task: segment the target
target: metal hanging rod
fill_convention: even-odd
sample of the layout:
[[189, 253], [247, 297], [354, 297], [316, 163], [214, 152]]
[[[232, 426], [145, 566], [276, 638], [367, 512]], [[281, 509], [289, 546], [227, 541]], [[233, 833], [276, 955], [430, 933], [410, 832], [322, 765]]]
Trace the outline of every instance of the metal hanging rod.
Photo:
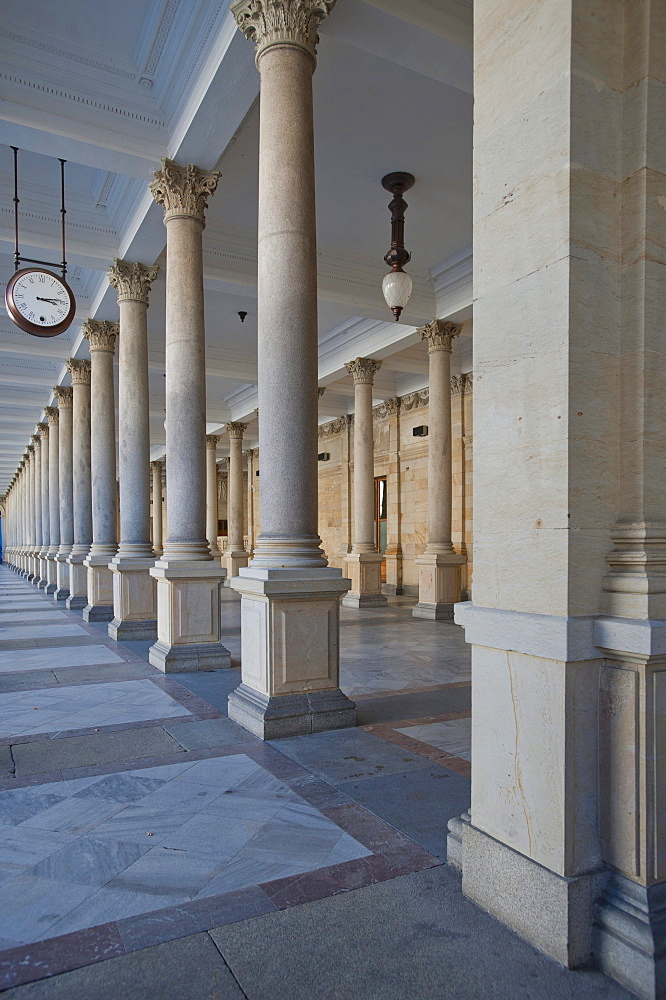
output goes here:
[[20, 200], [18, 196], [18, 157], [19, 147], [12, 146], [14, 163], [14, 232], [15, 238], [14, 261], [15, 271], [19, 270], [23, 263], [30, 263], [39, 264], [50, 267], [60, 268], [64, 280], [67, 274], [65, 220], [66, 213], [65, 202], [65, 184], [64, 169], [66, 160], [59, 158], [60, 165], [61, 193], [61, 229], [62, 259], [60, 263], [25, 257], [20, 254], [19, 247], [19, 208]]

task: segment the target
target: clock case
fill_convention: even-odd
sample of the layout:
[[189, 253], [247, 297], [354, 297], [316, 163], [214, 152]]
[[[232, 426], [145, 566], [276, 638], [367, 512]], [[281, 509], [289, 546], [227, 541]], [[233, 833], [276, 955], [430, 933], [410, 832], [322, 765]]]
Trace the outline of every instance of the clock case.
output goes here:
[[[66, 280], [59, 275], [45, 268], [31, 267], [16, 271], [7, 284], [5, 292], [5, 302], [8, 313], [13, 322], [22, 330], [28, 334], [42, 338], [49, 338], [57, 336], [66, 330], [73, 321], [76, 309], [76, 303], [74, 295]], [[44, 328], [24, 317], [17, 307], [13, 296], [14, 288], [18, 280], [27, 273], [34, 274], [43, 273], [51, 277], [55, 277], [66, 288], [70, 298], [70, 308], [65, 318], [57, 325]]]

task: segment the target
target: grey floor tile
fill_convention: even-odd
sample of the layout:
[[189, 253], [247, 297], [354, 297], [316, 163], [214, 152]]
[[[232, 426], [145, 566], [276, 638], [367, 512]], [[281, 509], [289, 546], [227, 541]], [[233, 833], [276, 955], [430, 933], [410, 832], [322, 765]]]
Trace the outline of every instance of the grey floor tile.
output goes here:
[[47, 809], [43, 810], [22, 823], [17, 829], [22, 831], [31, 829], [69, 833], [77, 835], [87, 833], [124, 808], [122, 803], [101, 798], [79, 798], [71, 795]]
[[399, 695], [390, 695], [359, 699], [357, 703], [357, 725], [362, 726], [385, 722], [421, 718], [427, 716], [467, 710], [471, 709], [471, 687], [450, 686], [446, 688], [428, 690]]
[[[214, 707], [226, 714], [229, 693], [239, 685], [241, 680], [240, 669], [230, 668], [225, 670], [178, 674], [172, 675], [178, 682]], [[225, 644], [229, 638], [224, 636]]]
[[368, 778], [383, 774], [427, 767], [430, 763], [416, 755], [390, 744], [371, 734], [357, 729], [350, 729], [277, 740], [272, 743], [280, 752], [296, 761], [314, 773], [334, 784], [351, 779]]
[[38, 830], [22, 826], [14, 827], [0, 828], [0, 866], [4, 869], [19, 872], [40, 862], [45, 858], [71, 843], [74, 838], [70, 834], [58, 832]]
[[88, 665], [116, 663], [123, 662], [121, 657], [105, 646], [101, 645], [94, 646], [80, 646], [34, 649], [26, 649], [0, 652], [0, 671], [7, 672], [27, 671], [49, 669], [76, 667]]
[[7, 936], [25, 943], [38, 941], [50, 936], [50, 929], [52, 925], [81, 903], [91, 894], [91, 888], [66, 881], [61, 881], [22, 874], [0, 886], [0, 936]]
[[17, 776], [21, 777], [42, 772], [98, 765], [120, 761], [184, 752], [178, 743], [159, 726], [139, 728], [67, 738], [14, 745], [13, 750]]
[[36, 983], [14, 988], [5, 995], [12, 1000], [247, 1000], [209, 936], [204, 933], [152, 947]]
[[222, 820], [219, 815], [202, 812], [195, 815], [163, 840], [161, 846], [166, 849], [172, 849], [205, 854], [222, 862], [233, 858], [258, 832], [266, 821], [237, 818]]
[[467, 761], [471, 761], [471, 717], [427, 724], [406, 727], [396, 730], [407, 736], [443, 750]]
[[65, 797], [56, 786], [51, 787], [44, 786], [35, 788], [21, 788], [0, 792], [0, 826], [14, 826], [27, 820], [61, 801]]
[[129, 889], [137, 892], [164, 896], [193, 898], [218, 872], [224, 863], [208, 855], [180, 849], [168, 848], [159, 845], [151, 850], [107, 884], [108, 888], [125, 890]]
[[175, 779], [175, 783], [183, 781], [198, 783], [202, 785], [222, 790], [231, 788], [252, 774], [259, 773], [264, 777], [267, 773], [243, 753], [230, 756], [214, 758], [197, 762], [188, 772]]
[[198, 894], [196, 898], [205, 898], [279, 879], [301, 874], [305, 869], [294, 862], [274, 860], [248, 851], [243, 851], [221, 870]]
[[186, 750], [195, 750], [221, 747], [246, 743], [260, 744], [258, 738], [227, 718], [221, 719], [208, 719], [196, 722], [182, 723], [169, 723], [164, 727]]
[[20, 626], [0, 627], [0, 641], [6, 642], [11, 640], [77, 636], [87, 636], [86, 631], [79, 625], [68, 623], [64, 624]]
[[124, 804], [132, 803], [140, 800], [163, 785], [165, 780], [157, 778], [120, 773], [103, 776], [93, 783], [87, 785], [75, 793], [76, 798], [102, 798]]
[[[135, 862], [150, 849], [150, 845], [116, 841], [100, 841], [90, 837], [80, 837], [73, 843], [56, 852], [27, 871], [26, 874], [64, 881], [70, 881], [84, 885], [101, 887]], [[95, 919], [94, 923], [102, 923], [103, 919]]]
[[49, 928], [49, 936], [57, 936], [71, 933], [104, 923], [120, 920], [173, 906], [175, 903], [185, 901], [186, 895], [179, 900], [172, 895], [163, 897], [152, 894], [143, 894], [138, 892], [114, 890], [107, 888], [101, 888], [95, 891], [80, 904]]

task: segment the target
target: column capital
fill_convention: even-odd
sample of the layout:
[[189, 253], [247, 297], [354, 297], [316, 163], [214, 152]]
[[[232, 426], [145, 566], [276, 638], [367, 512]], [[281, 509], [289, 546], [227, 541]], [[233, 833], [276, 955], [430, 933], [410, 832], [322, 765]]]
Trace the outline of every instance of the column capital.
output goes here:
[[207, 449], [213, 450], [217, 448], [217, 445], [219, 441], [219, 435], [206, 435], [206, 445]]
[[345, 364], [345, 368], [353, 377], [354, 385], [363, 384], [373, 384], [375, 374], [382, 367], [382, 362], [373, 359], [357, 357], [354, 361]]
[[49, 426], [57, 425], [59, 422], [59, 411], [57, 407], [48, 406], [44, 408], [44, 412], [47, 418]]
[[318, 387], [318, 398], [324, 397], [323, 396], [326, 390], [325, 386], [321, 387]]
[[418, 329], [421, 339], [427, 341], [428, 353], [439, 351], [445, 351], [451, 354], [452, 348], [452, 342], [453, 338], [459, 335], [462, 329], [462, 324], [437, 319]]
[[155, 201], [164, 207], [164, 224], [172, 218], [184, 216], [194, 218], [204, 226], [208, 197], [215, 192], [220, 175], [220, 171], [206, 171], [192, 164], [182, 165], [164, 157], [161, 169], [154, 172], [155, 179], [149, 186]]
[[37, 428], [42, 438], [48, 436], [49, 431], [49, 427], [48, 423], [41, 422], [37, 424]]
[[150, 462], [150, 467], [152, 472], [161, 474], [163, 466], [162, 460], [156, 460]]
[[53, 392], [58, 404], [59, 408], [70, 406], [73, 404], [73, 391], [71, 386], [53, 386]]
[[66, 366], [71, 375], [73, 385], [81, 384], [86, 385], [90, 385], [91, 381], [91, 365], [89, 360], [71, 358], [66, 362]]
[[101, 321], [90, 319], [83, 324], [82, 331], [83, 335], [89, 342], [90, 351], [105, 351], [113, 354], [115, 351], [115, 342], [119, 332], [119, 324], [105, 320]]
[[225, 429], [231, 439], [242, 439], [247, 426], [247, 424], [236, 422], [230, 422], [225, 425]]
[[336, 0], [236, 0], [231, 6], [231, 10], [242, 33], [256, 45], [256, 61], [268, 48], [275, 45], [293, 45], [303, 49], [314, 59], [316, 58], [316, 47], [319, 40], [318, 29], [320, 22], [330, 14]]
[[107, 275], [109, 282], [118, 292], [118, 302], [130, 300], [139, 301], [147, 305], [151, 285], [158, 273], [159, 265], [147, 266], [137, 262], [129, 262], [116, 258]]
[[41, 437], [37, 434], [32, 434], [31, 437], [31, 443], [28, 447], [28, 450], [34, 452], [37, 447], [41, 445]]

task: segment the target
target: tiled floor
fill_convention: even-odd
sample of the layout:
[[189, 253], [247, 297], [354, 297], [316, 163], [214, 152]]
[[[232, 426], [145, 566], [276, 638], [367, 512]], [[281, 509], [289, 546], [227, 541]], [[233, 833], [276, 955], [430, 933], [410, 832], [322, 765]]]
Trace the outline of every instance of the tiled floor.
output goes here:
[[411, 738], [446, 751], [450, 754], [467, 761], [471, 761], [471, 717], [468, 717], [420, 725], [398, 728], [397, 731]]

